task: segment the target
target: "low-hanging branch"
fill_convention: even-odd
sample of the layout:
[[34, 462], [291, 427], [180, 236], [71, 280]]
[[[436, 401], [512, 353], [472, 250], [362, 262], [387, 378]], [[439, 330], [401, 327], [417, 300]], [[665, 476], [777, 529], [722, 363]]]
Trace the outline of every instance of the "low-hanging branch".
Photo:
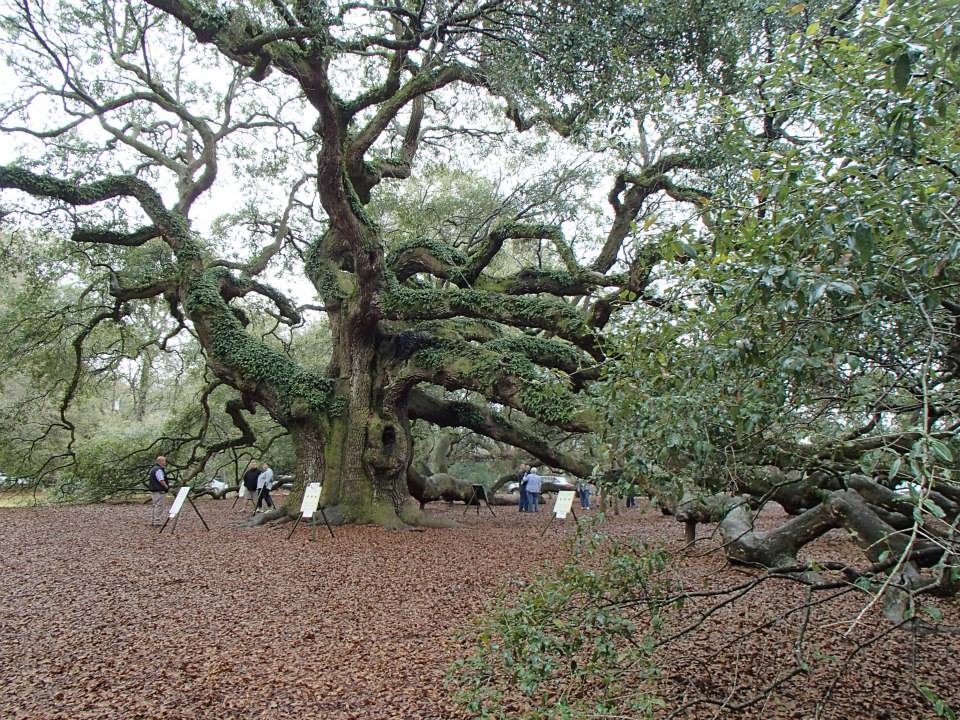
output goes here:
[[400, 381], [406, 383], [427, 382], [453, 390], [466, 389], [481, 393], [490, 400], [512, 407], [532, 417], [554, 426], [575, 432], [590, 432], [596, 429], [597, 421], [594, 413], [584, 407], [573, 391], [568, 380], [541, 371], [523, 355], [511, 355], [489, 350], [483, 346], [449, 340], [432, 339], [423, 347], [417, 348], [404, 363]]
[[463, 427], [489, 438], [523, 449], [549, 466], [566, 470], [579, 477], [589, 477], [595, 463], [571, 453], [563, 451], [547, 438], [542, 427], [537, 427], [530, 423], [519, 422], [494, 409], [488, 404], [480, 405], [464, 401], [444, 400], [418, 389], [411, 392], [409, 405], [411, 418], [420, 419], [442, 427]]

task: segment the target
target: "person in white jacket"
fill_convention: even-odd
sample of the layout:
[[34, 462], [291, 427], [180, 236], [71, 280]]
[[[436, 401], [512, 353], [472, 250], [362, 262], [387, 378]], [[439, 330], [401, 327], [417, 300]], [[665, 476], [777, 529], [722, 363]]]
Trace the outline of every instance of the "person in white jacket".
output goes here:
[[274, 508], [274, 503], [270, 494], [270, 489], [272, 488], [273, 472], [268, 463], [264, 461], [261, 466], [261, 471], [257, 480], [258, 501], [256, 510], [260, 511], [264, 502], [268, 508]]

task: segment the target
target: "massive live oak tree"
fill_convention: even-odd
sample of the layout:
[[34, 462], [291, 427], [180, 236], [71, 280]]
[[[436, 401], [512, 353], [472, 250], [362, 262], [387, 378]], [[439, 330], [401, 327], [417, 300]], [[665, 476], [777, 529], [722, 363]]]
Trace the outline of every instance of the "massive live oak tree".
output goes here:
[[[660, 254], [627, 250], [646, 200], [667, 195], [696, 208], [706, 195], [683, 184], [683, 172], [704, 165], [697, 153], [666, 153], [633, 165], [614, 180], [608, 199], [615, 215], [591, 260], [577, 254], [557, 223], [528, 210], [491, 216], [457, 244], [440, 235], [405, 237], [388, 248], [383, 231], [368, 209], [381, 184], [410, 177], [430, 129], [469, 136], [469, 120], [449, 112], [458, 97], [487, 95], [516, 132], [540, 125], [566, 136], [597, 113], [599, 88], [611, 90], [619, 79], [601, 61], [624, 48], [622, 35], [633, 23], [635, 52], [659, 59], [687, 54], [700, 27], [666, 10], [535, 2], [215, 3], [174, 0], [59, 4], [21, 0], [5, 19], [7, 57], [18, 78], [2, 117], [5, 136], [30, 140], [20, 161], [0, 167], [9, 220], [42, 217], [48, 231], [66, 235], [109, 294], [75, 335], [76, 370], [60, 403], [58, 429], [71, 433], [70, 402], [80, 380], [84, 342], [104, 323], [125, 321], [132, 303], [162, 299], [174, 321], [170, 332], [192, 334], [217, 384], [236, 390], [225, 408], [241, 435], [206, 447], [202, 458], [251, 439], [246, 414], [261, 408], [290, 433], [295, 449], [297, 483], [324, 482], [324, 501], [342, 521], [393, 524], [417, 520], [405, 501], [424, 492], [411, 468], [411, 420], [459, 426], [524, 449], [549, 464], [586, 477], [594, 462], [550, 443], [547, 427], [578, 435], [597, 429], [597, 418], [578, 397], [606, 358], [603, 333], [617, 307], [627, 301], [656, 300], [648, 290]], [[271, 339], [254, 313], [294, 327], [317, 310], [326, 314], [331, 340], [329, 357], [302, 364]], [[285, 281], [295, 273], [311, 284], [320, 301], [305, 309], [265, 278], [283, 264]], [[507, 246], [527, 247], [525, 264], [502, 259]], [[528, 75], [553, 62], [553, 81]], [[556, 84], [536, 100], [537, 82]], [[576, 95], [562, 85], [581, 81]]]

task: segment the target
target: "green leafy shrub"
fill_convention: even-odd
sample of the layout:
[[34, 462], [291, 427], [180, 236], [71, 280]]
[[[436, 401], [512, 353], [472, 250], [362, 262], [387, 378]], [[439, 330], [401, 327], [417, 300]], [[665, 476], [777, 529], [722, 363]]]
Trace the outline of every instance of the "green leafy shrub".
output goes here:
[[614, 543], [597, 532], [578, 533], [570, 557], [556, 572], [505, 588], [494, 602], [489, 614], [470, 635], [471, 652], [452, 666], [447, 679], [461, 708], [479, 718], [571, 719], [628, 713], [635, 718], [649, 717], [663, 702], [646, 688], [657, 671], [654, 661], [655, 640], [662, 624], [662, 598], [669, 595], [670, 585], [660, 576], [666, 560], [664, 553], [643, 545]]

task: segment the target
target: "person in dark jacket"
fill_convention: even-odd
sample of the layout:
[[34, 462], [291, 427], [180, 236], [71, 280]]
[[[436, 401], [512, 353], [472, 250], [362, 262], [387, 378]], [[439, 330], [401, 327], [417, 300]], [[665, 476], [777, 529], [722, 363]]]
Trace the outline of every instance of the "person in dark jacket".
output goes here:
[[152, 526], [158, 526], [162, 524], [162, 520], [164, 497], [169, 487], [165, 471], [166, 459], [163, 455], [156, 457], [155, 465], [151, 469], [148, 476], [148, 484], [151, 495], [151, 522]]
[[248, 496], [255, 505], [258, 500], [258, 479], [261, 472], [256, 461], [252, 461], [244, 473], [242, 481]]
[[527, 493], [527, 484], [526, 475], [529, 470], [529, 465], [523, 464], [520, 469], [518, 477], [519, 482], [518, 486], [519, 496], [519, 512], [526, 512], [530, 511]]

